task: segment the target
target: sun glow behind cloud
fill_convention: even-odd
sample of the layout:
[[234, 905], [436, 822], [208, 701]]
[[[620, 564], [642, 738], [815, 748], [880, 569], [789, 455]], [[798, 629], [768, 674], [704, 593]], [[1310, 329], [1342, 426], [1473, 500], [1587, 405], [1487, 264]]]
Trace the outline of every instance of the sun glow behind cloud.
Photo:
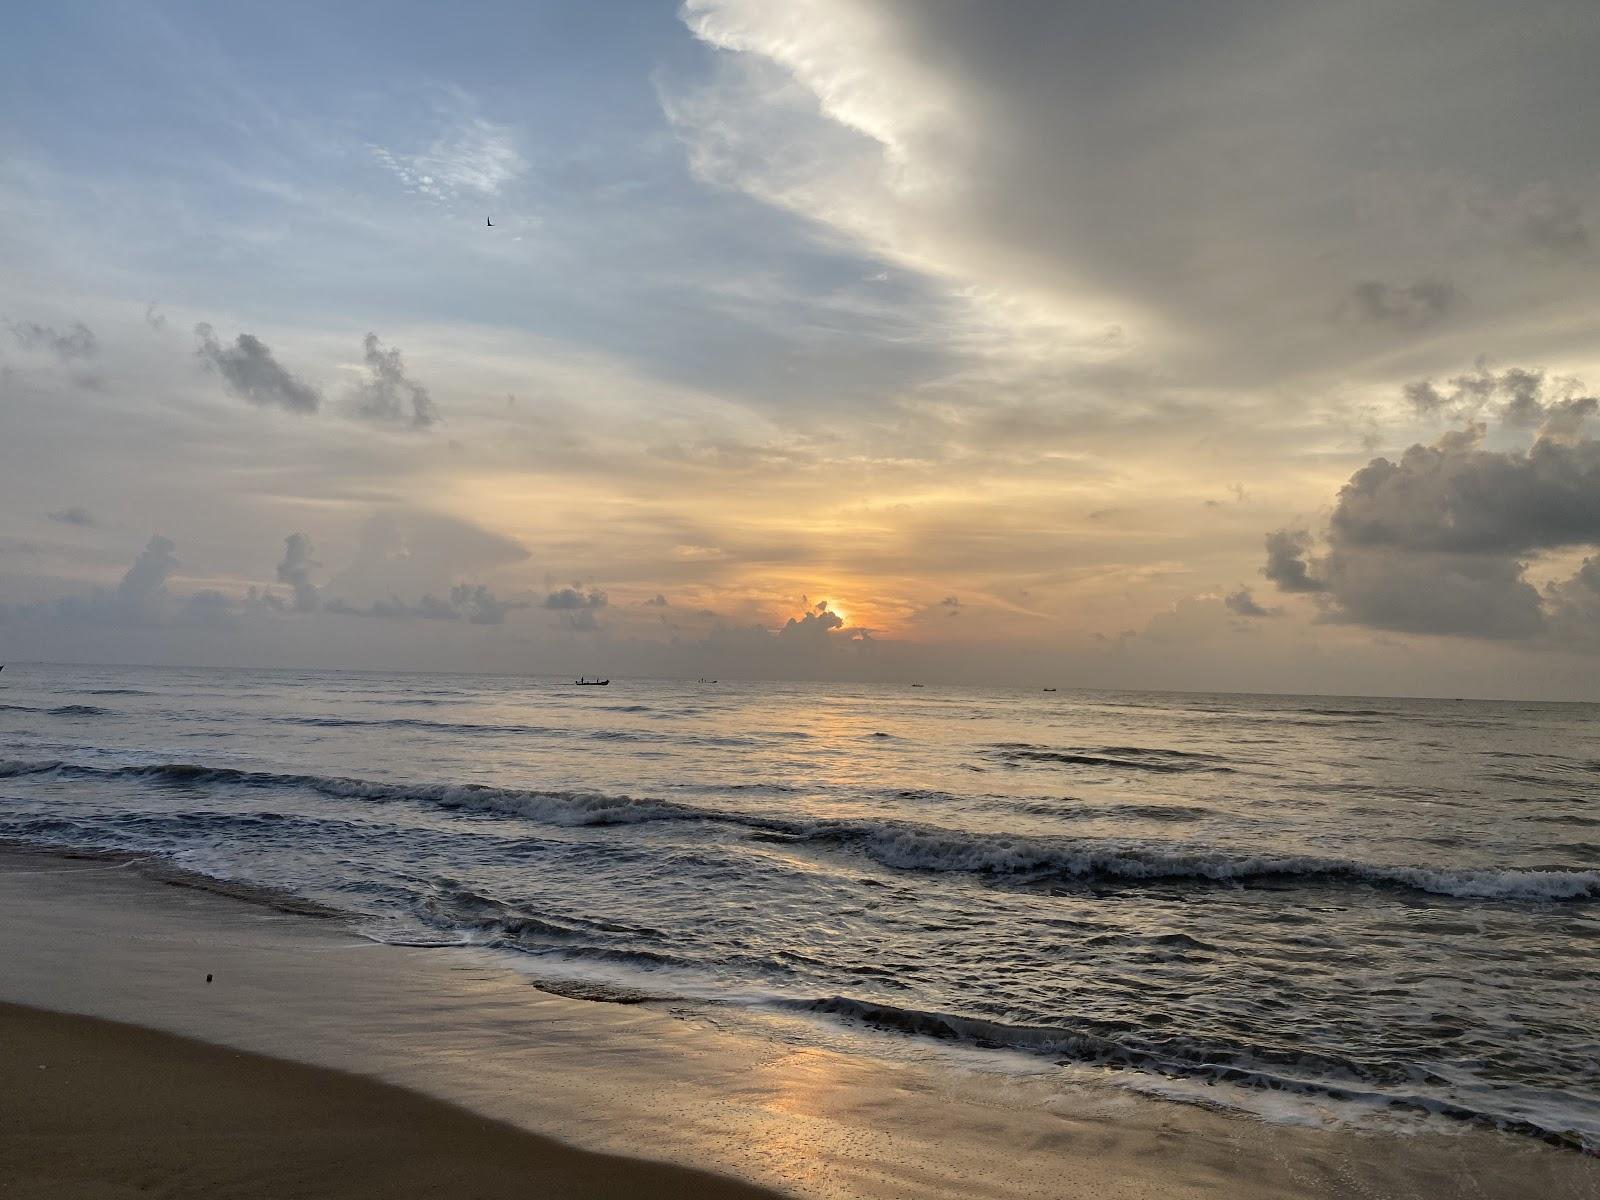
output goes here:
[[[1428, 379], [1446, 397], [1515, 368], [1540, 369], [1544, 419], [1597, 381], [1593, 180], [1571, 164], [1589, 129], [1549, 117], [1579, 110], [1594, 16], [1557, 0], [1538, 1], [1567, 25], [1530, 20], [1495, 64], [1480, 63], [1470, 29], [1503, 19], [1491, 5], [1430, 26], [1431, 0], [1403, 4], [1426, 44], [1355, 10], [1153, 7], [1148, 18], [1043, 5], [1010, 22], [977, 5], [695, 0], [677, 18], [627, 23], [574, 11], [559, 32], [530, 7], [494, 10], [495, 38], [463, 45], [459, 23], [419, 6], [380, 38], [341, 12], [309, 24], [347, 69], [308, 79], [269, 50], [225, 52], [226, 14], [196, 25], [107, 7], [79, 33], [50, 18], [0, 57], [19, 87], [78, 80], [0, 165], [0, 401], [3, 405], [0, 628], [61, 652], [298, 662], [346, 653], [354, 661], [593, 669], [603, 647], [619, 670], [992, 679], [1030, 671], [1091, 681], [1288, 687], [1489, 686], [1514, 662], [1554, 663], [1581, 690], [1582, 540], [1537, 553], [1527, 571], [1548, 618], [1518, 645], [1362, 623], [1385, 574], [1277, 596], [1262, 539], [1277, 530], [1305, 533], [1308, 580], [1325, 560], [1376, 570], [1329, 526], [1342, 489], [1370, 462], [1486, 424], [1484, 453], [1525, 454], [1540, 431], [1511, 392], [1429, 408], [1407, 389]], [[136, 623], [87, 597], [116, 587], [155, 534], [172, 540], [177, 561]], [[85, 64], [123, 59], [175, 64], [140, 112], [104, 104]], [[319, 564], [282, 581], [285, 538], [299, 534]], [[373, 566], [373, 530], [404, 533], [389, 569]], [[155, 125], [182, 156], [128, 158]], [[1592, 439], [1593, 419], [1573, 407], [1563, 439]], [[1417, 151], [1374, 135], [1402, 120]], [[1522, 95], [1534, 63], [1550, 104]]]

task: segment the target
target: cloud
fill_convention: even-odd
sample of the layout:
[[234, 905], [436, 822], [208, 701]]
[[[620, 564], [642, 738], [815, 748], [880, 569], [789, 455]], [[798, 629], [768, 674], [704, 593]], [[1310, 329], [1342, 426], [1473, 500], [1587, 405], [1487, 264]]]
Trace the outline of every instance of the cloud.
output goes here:
[[363, 524], [354, 560], [331, 579], [324, 591], [359, 606], [387, 601], [396, 596], [445, 595], [461, 581], [479, 579], [499, 568], [528, 560], [529, 551], [515, 540], [458, 517], [423, 510], [409, 509], [377, 512]]
[[1270, 617], [1278, 614], [1279, 610], [1262, 606], [1254, 600], [1249, 588], [1241, 586], [1238, 590], [1226, 595], [1223, 602], [1226, 610], [1237, 616], [1253, 618]]
[[1345, 311], [1363, 322], [1406, 330], [1423, 329], [1438, 322], [1451, 313], [1461, 301], [1461, 295], [1453, 285], [1439, 280], [1426, 280], [1403, 287], [1371, 280], [1356, 283], [1346, 301]]
[[151, 329], [159, 332], [165, 330], [167, 323], [167, 318], [159, 309], [157, 301], [151, 301], [147, 304], [144, 314], [144, 321]]
[[[1542, 555], [1600, 544], [1600, 441], [1538, 437], [1527, 451], [1484, 449], [1486, 429], [1480, 424], [1446, 434], [1435, 446], [1413, 445], [1396, 461], [1378, 457], [1356, 472], [1341, 490], [1326, 532], [1327, 553], [1312, 559], [1309, 532], [1282, 530], [1268, 536], [1265, 575], [1283, 591], [1317, 593], [1328, 618], [1404, 632], [1524, 639], [1547, 633], [1551, 609], [1566, 606], [1561, 626], [1570, 629], [1588, 580], [1582, 574], [1541, 594], [1526, 577], [1527, 566]], [[1526, 372], [1510, 387], [1512, 402], [1537, 392], [1535, 376]], [[1496, 380], [1492, 391], [1508, 390], [1503, 380]]]
[[1307, 561], [1307, 554], [1312, 543], [1310, 531], [1282, 529], [1266, 535], [1267, 563], [1261, 570], [1264, 576], [1277, 585], [1280, 591], [1295, 593], [1311, 593], [1323, 591], [1327, 587], [1324, 583], [1311, 577]]
[[98, 350], [97, 340], [93, 332], [81, 322], [73, 322], [63, 334], [53, 327], [31, 322], [8, 322], [7, 325], [17, 343], [27, 350], [44, 350], [54, 354], [64, 362], [94, 358]]
[[218, 629], [236, 629], [240, 622], [239, 611], [232, 598], [215, 589], [202, 589], [189, 595], [179, 609], [176, 619], [181, 624], [198, 627]]
[[1543, 423], [1539, 431], [1539, 437], [1544, 440], [1566, 443], [1581, 440], [1586, 422], [1600, 411], [1600, 400], [1593, 396], [1581, 396], [1553, 402], [1545, 407]]
[[1473, 371], [1453, 377], [1442, 389], [1429, 379], [1408, 382], [1402, 388], [1402, 395], [1420, 416], [1444, 416], [1460, 420], [1474, 420], [1499, 401], [1496, 411], [1501, 421], [1512, 427], [1539, 428], [1541, 438], [1556, 441], [1570, 441], [1580, 439], [1585, 421], [1600, 409], [1600, 399], [1582, 394], [1583, 381], [1572, 378], [1550, 379], [1545, 371], [1513, 366], [1498, 374], [1481, 362]]
[[458, 584], [443, 598], [427, 592], [415, 602], [408, 602], [396, 596], [379, 599], [366, 606], [355, 605], [336, 597], [322, 604], [322, 611], [335, 615], [369, 617], [398, 621], [411, 620], [463, 621], [482, 626], [503, 624], [509, 612], [530, 607], [527, 601], [502, 601], [484, 584]]
[[837, 614], [828, 610], [828, 601], [821, 601], [799, 618], [789, 618], [778, 632], [779, 639], [784, 641], [814, 643], [825, 640], [831, 631], [843, 628], [844, 620]]
[[201, 343], [196, 353], [208, 367], [221, 375], [229, 391], [252, 404], [263, 407], [280, 407], [290, 412], [315, 413], [322, 402], [319, 392], [290, 373], [274, 359], [268, 347], [252, 334], [240, 333], [234, 345], [225, 347], [218, 342], [212, 326], [203, 322], [194, 328]]
[[1590, 557], [1585, 559], [1577, 572], [1569, 579], [1548, 585], [1545, 596], [1549, 623], [1555, 636], [1564, 642], [1600, 644], [1600, 558]]
[[435, 424], [439, 418], [428, 389], [405, 374], [401, 353], [398, 348], [384, 349], [375, 334], [369, 332], [364, 339], [364, 356], [371, 377], [354, 387], [351, 398], [354, 413], [363, 419], [387, 423], [409, 423], [413, 429], [426, 429]]
[[96, 523], [91, 513], [83, 507], [75, 506], [61, 510], [47, 513], [48, 519], [55, 522], [83, 528], [89, 528], [94, 527]]
[[498, 124], [481, 117], [474, 99], [460, 89], [451, 89], [434, 98], [432, 120], [437, 133], [429, 145], [419, 152], [409, 153], [378, 146], [369, 147], [375, 159], [398, 178], [407, 191], [443, 204], [466, 197], [487, 198], [495, 195], [526, 172], [528, 163], [518, 151], [516, 135], [510, 126]]
[[59, 646], [79, 645], [84, 627], [125, 630], [230, 629], [237, 627], [240, 611], [233, 599], [217, 589], [202, 589], [181, 598], [171, 595], [166, 584], [179, 565], [174, 541], [161, 535], [153, 535], [114, 588], [96, 587], [86, 593], [72, 594], [9, 609], [12, 617], [41, 623], [40, 636], [49, 636], [44, 626], [55, 624], [61, 626]]
[[[261, 597], [271, 608], [306, 613], [320, 611], [339, 616], [369, 616], [392, 620], [417, 619], [463, 621], [476, 625], [500, 625], [511, 611], [531, 606], [528, 601], [503, 601], [484, 583], [456, 582], [446, 589], [425, 588], [416, 602], [404, 601], [397, 589], [362, 604], [333, 593], [326, 597], [310, 577], [313, 569], [321, 565], [313, 560], [314, 548], [305, 533], [293, 533], [286, 538], [284, 558], [277, 566], [277, 580], [292, 586], [292, 599], [287, 603], [268, 594]], [[481, 563], [525, 556], [525, 552], [498, 541], [491, 535], [450, 519], [411, 514], [404, 518], [388, 515], [368, 521], [354, 568], [341, 574], [327, 590], [331, 594], [338, 583], [362, 585], [363, 594], [370, 596], [374, 581], [404, 584], [420, 579], [437, 578], [441, 563], [427, 561], [437, 533], [446, 541], [480, 541], [476, 547], [468, 546], [466, 557]], [[397, 573], [384, 570], [391, 563], [407, 568]], [[420, 576], [408, 568], [421, 567]], [[414, 553], [423, 560], [413, 562]]]
[[[1082, 353], [1087, 327], [1125, 329], [1131, 356], [1209, 386], [1297, 379], [1347, 360], [1349, 348], [1311, 297], [1336, 295], [1345, 318], [1378, 327], [1464, 338], [1490, 327], [1578, 341], [1593, 282], [1584, 272], [1552, 270], [1592, 251], [1581, 198], [1592, 184], [1568, 150], [1581, 139], [1591, 84], [1585, 50], [1600, 20], [1577, 0], [1535, 0], [1490, 79], [1482, 70], [1482, 32], [1501, 12], [1490, 0], [1398, 0], [1393, 6], [1259, 5], [1250, 0], [1098, 6], [1030, 2], [1000, 21], [991, 6], [914, 0], [810, 0], [802, 6], [751, 0], [685, 0], [679, 16], [694, 35], [716, 52], [703, 76], [659, 83], [662, 104], [697, 177], [802, 216], [830, 246], [846, 243], [979, 300], [963, 333], [1026, 369]], [[1405, 126], [1405, 150], [1371, 130]]]
[[119, 583], [116, 592], [117, 605], [128, 613], [148, 614], [151, 605], [163, 595], [167, 578], [179, 564], [175, 556], [176, 543], [163, 536], [155, 534]]
[[670, 603], [663, 593], [659, 593], [643, 602], [646, 606], [662, 608], [669, 607]]
[[403, 620], [408, 619], [459, 620], [461, 615], [447, 600], [442, 600], [431, 594], [425, 594], [415, 603], [408, 603], [397, 597], [376, 601], [367, 609], [363, 610], [341, 605], [337, 611], [353, 615], [368, 615], [386, 619]]
[[510, 611], [531, 607], [528, 601], [505, 602], [497, 599], [487, 586], [462, 584], [451, 589], [450, 604], [471, 623], [478, 625], [501, 625]]
[[574, 632], [594, 632], [600, 628], [595, 612], [608, 606], [608, 598], [605, 592], [595, 589], [585, 592], [577, 584], [557, 589], [547, 594], [541, 605], [544, 609], [561, 613], [561, 627]]
[[312, 569], [320, 565], [312, 559], [313, 547], [308, 537], [302, 533], [292, 533], [285, 538], [285, 555], [276, 570], [278, 580], [291, 586], [293, 594], [292, 607], [295, 612], [315, 612], [320, 606], [320, 594], [310, 578]]
[[551, 592], [543, 600], [542, 607], [549, 610], [564, 611], [592, 610], [606, 607], [608, 603], [607, 595], [603, 591], [593, 590], [585, 593], [575, 586], [567, 586]]
[[1541, 438], [1527, 452], [1482, 450], [1475, 443], [1475, 430], [1429, 447], [1415, 444], [1395, 462], [1379, 457], [1355, 473], [1342, 490], [1330, 523], [1330, 540], [1337, 547], [1512, 555], [1600, 542], [1600, 442], [1563, 443]]
[[1587, 256], [1592, 248], [1591, 236], [1583, 220], [1583, 209], [1570, 196], [1555, 194], [1546, 187], [1531, 190], [1524, 198], [1521, 231], [1530, 247], [1560, 261]]

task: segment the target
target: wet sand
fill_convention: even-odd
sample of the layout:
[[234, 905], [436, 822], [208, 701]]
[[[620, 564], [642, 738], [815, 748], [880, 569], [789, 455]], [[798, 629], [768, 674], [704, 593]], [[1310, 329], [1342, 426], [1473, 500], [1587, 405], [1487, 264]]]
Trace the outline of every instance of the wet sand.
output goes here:
[[54, 1200], [146, 1194], [177, 1198], [325, 1198], [339, 1200], [452, 1196], [485, 1200], [549, 1196], [604, 1200], [649, 1196], [719, 1200], [775, 1200], [774, 1193], [691, 1169], [586, 1152], [406, 1090], [351, 1075], [222, 1048], [132, 1026], [0, 1004], [0, 1195]]
[[[201, 1167], [148, 1176], [172, 1195], [754, 1195], [721, 1181], [700, 1182], [640, 1158], [708, 1170], [799, 1197], [1027, 1197], [1429, 1200], [1600, 1200], [1600, 1160], [1508, 1135], [1442, 1126], [1404, 1136], [1283, 1125], [1076, 1082], [1052, 1067], [995, 1071], [992, 1056], [952, 1054], [926, 1066], [821, 1048], [778, 1021], [757, 1029], [742, 1015], [679, 1017], [667, 1005], [594, 1003], [536, 990], [501, 957], [477, 951], [375, 945], [339, 921], [158, 881], [127, 863], [0, 853], [0, 1001], [124, 1022], [208, 1043], [13, 1011], [1, 1018], [0, 1196], [119, 1196], [139, 1193], [129, 1162], [181, 1164], [209, 1137]], [[23, 1153], [83, 1165], [90, 1174], [53, 1185], [17, 1185]], [[26, 1059], [47, 1042], [67, 1066], [66, 1084], [38, 1083], [38, 1105], [19, 1099], [13, 1080], [52, 1075], [51, 1058]], [[480, 1178], [447, 1169], [455, 1144], [487, 1163]], [[207, 1095], [229, 1098], [180, 1116], [184, 1094]], [[204, 1086], [156, 1091], [152, 1080], [204, 1078]], [[388, 1139], [380, 1111], [411, 1133]], [[106, 1073], [73, 1092], [84, 1071]], [[272, 1146], [260, 1117], [282, 1137]], [[273, 1183], [273, 1153], [286, 1173]]]

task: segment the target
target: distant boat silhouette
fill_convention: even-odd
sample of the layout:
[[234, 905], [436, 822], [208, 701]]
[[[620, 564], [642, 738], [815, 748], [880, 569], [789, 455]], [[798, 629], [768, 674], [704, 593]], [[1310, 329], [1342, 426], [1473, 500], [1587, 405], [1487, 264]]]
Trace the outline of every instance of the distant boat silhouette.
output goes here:
[[1052, 693], [1057, 692], [1058, 689], [1055, 687], [1047, 687], [1042, 690], [1047, 693]]
[[575, 685], [586, 686], [608, 686], [610, 681], [609, 678], [603, 679], [598, 678], [591, 680], [581, 676], [579, 680], [575, 681]]
[[926, 686], [922, 683], [912, 683], [910, 687], [917, 688], [922, 688]]

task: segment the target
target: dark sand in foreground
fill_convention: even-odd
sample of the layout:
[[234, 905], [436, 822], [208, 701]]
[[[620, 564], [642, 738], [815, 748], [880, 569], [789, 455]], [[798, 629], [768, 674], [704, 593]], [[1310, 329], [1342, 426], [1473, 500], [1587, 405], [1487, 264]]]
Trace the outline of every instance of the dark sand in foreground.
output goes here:
[[147, 1195], [214, 1198], [365, 1197], [693, 1197], [753, 1200], [776, 1194], [688, 1168], [591, 1153], [483, 1118], [413, 1092], [347, 1074], [249, 1054], [131, 1026], [0, 1004], [0, 1196], [46, 1200]]

